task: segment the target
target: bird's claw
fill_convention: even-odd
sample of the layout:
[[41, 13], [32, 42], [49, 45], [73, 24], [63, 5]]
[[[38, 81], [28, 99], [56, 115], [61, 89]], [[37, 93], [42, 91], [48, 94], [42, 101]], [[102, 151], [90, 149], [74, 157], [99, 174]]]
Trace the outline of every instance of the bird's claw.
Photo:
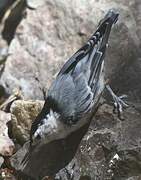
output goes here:
[[75, 162], [72, 162], [71, 166], [69, 168], [69, 166], [65, 168], [64, 169], [66, 173], [66, 175], [68, 179], [69, 180], [74, 180], [74, 174], [75, 164], [76, 166]]
[[113, 113], [117, 113], [119, 118], [119, 119], [123, 120], [122, 114], [123, 110], [123, 109], [128, 107], [128, 104], [122, 99], [127, 98], [127, 95], [123, 95], [119, 96], [119, 97], [115, 95], [113, 98], [114, 102], [114, 106]]
[[122, 95], [118, 97], [113, 91], [109, 85], [106, 85], [106, 88], [109, 92], [112, 97], [114, 102], [114, 106], [113, 113], [117, 113], [118, 114], [118, 118], [121, 120], [125, 119], [122, 117], [122, 115], [123, 109], [128, 107], [128, 105], [125, 101], [124, 103], [124, 98], [127, 98], [127, 95]]
[[54, 180], [61, 180], [65, 179], [70, 180], [74, 180], [74, 176], [75, 168], [76, 165], [75, 162], [73, 162], [71, 163], [64, 168], [56, 175]]

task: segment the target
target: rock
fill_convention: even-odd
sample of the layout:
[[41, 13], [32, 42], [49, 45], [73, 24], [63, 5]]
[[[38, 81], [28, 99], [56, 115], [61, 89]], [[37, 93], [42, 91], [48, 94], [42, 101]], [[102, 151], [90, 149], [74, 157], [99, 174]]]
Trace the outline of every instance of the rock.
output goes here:
[[[5, 63], [9, 54], [9, 45], [14, 36], [15, 30], [17, 27], [20, 21], [23, 16], [25, 7], [25, 0], [1, 0], [0, 3], [0, 75], [2, 74], [5, 67]], [[3, 98], [8, 96], [7, 91], [5, 91], [4, 87], [0, 85], [0, 99], [1, 97]]]
[[0, 155], [5, 156], [10, 156], [12, 155], [14, 151], [14, 146], [15, 148], [13, 141], [9, 138], [8, 133], [8, 128], [6, 124], [8, 122], [11, 120], [11, 116], [10, 113], [6, 113], [2, 111], [0, 111]]
[[0, 168], [4, 162], [4, 158], [2, 157], [0, 157]]
[[141, 153], [140, 155], [141, 150], [140, 139], [141, 135], [140, 133], [141, 123], [140, 119], [141, 115], [139, 106], [137, 104], [132, 107], [128, 108], [124, 113], [124, 121], [120, 121], [117, 116], [112, 114], [112, 107], [108, 105], [102, 105], [91, 124], [90, 128], [88, 132], [83, 139], [80, 145], [77, 155], [78, 164], [81, 169], [81, 174], [89, 176], [92, 179], [111, 179], [120, 180], [118, 179], [126, 180], [131, 176], [133, 180], [137, 179], [133, 177], [139, 176], [141, 172], [141, 160], [140, 162]]
[[[26, 18], [22, 20], [16, 31], [15, 35], [10, 45], [10, 55], [7, 60], [5, 68], [1, 78], [1, 85], [5, 88], [7, 93], [11, 94], [13, 87], [20, 87], [26, 99], [30, 98], [35, 99], [43, 99], [42, 89], [48, 89], [54, 77], [64, 62], [85, 42], [95, 29], [98, 22], [108, 10], [110, 8], [115, 8], [119, 10], [120, 14], [119, 22], [113, 29], [109, 44], [109, 50], [107, 54], [107, 75], [117, 91], [129, 94], [131, 98], [137, 101], [140, 97], [140, 86], [138, 82], [140, 81], [140, 40], [139, 42], [140, 34], [139, 26], [140, 22], [140, 1], [136, 0], [133, 2], [129, 0], [126, 3], [120, 0], [112, 1], [107, 0], [105, 1], [90, 0], [89, 3], [85, 0], [82, 2], [80, 0], [75, 3], [72, 1], [56, 1], [46, 0], [46, 2], [33, 11], [27, 9], [27, 14]], [[28, 0], [27, 3], [34, 8], [38, 4], [37, 1]]]
[[28, 140], [29, 140], [29, 133], [31, 126], [32, 121], [36, 119], [35, 118], [40, 111], [42, 107], [44, 102], [42, 101], [32, 101], [16, 100], [18, 101], [14, 101], [12, 105], [10, 110], [12, 115], [11, 126], [12, 124], [12, 134], [14, 138], [18, 141], [18, 143], [22, 144]]
[[5, 136], [1, 135], [3, 136], [0, 135], [0, 155], [5, 156], [12, 156], [12, 155], [14, 151], [14, 149], [15, 147], [13, 142], [9, 137]]

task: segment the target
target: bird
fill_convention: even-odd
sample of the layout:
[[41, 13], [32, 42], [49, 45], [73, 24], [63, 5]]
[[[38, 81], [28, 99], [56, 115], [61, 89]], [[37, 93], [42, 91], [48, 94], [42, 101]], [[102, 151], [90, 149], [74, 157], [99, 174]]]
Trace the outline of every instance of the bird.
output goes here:
[[[122, 99], [124, 96], [117, 97], [110, 87], [106, 82], [105, 77], [105, 60], [106, 50], [108, 46], [108, 42], [110, 34], [112, 27], [118, 20], [119, 14], [116, 10], [110, 9], [104, 17], [99, 23], [96, 30], [84, 45], [65, 63], [50, 86], [44, 105], [41, 111], [37, 116], [33, 122], [31, 126], [30, 135], [30, 144], [28, 147], [28, 151], [25, 156], [21, 162], [21, 169], [28, 174], [33, 174], [30, 176], [37, 176], [39, 173], [41, 178], [44, 175], [50, 175], [52, 172], [46, 169], [46, 164], [48, 163], [50, 155], [47, 150], [51, 148], [49, 144], [55, 142], [55, 146], [53, 145], [56, 149], [51, 150], [53, 154], [61, 147], [58, 145], [58, 141], [62, 143], [64, 141], [67, 145], [65, 146], [76, 146], [73, 148], [64, 147], [60, 150], [58, 150], [60, 154], [63, 148], [63, 156], [61, 162], [64, 157], [65, 160], [65, 154], [70, 149], [75, 152], [78, 146], [78, 145], [85, 133], [85, 128], [87, 129], [98, 107], [100, 99], [103, 94], [105, 88], [107, 88], [113, 98], [115, 107], [120, 114], [122, 111], [122, 106], [127, 106]], [[58, 171], [64, 164], [58, 168], [58, 161], [53, 169], [53, 172]], [[78, 134], [82, 134], [79, 139]], [[73, 143], [76, 139], [78, 143]], [[71, 144], [70, 142], [68, 139], [71, 139]], [[31, 168], [32, 166], [32, 170], [28, 170]], [[50, 165], [48, 167], [52, 168]], [[40, 167], [44, 165], [44, 167]], [[44, 173], [48, 172], [48, 174]]]
[[48, 143], [54, 140], [61, 139], [67, 137], [71, 133], [75, 131], [92, 119], [93, 113], [96, 108], [100, 98], [105, 88], [105, 84], [104, 75], [105, 74], [104, 67], [104, 62], [106, 50], [108, 45], [108, 41], [112, 26], [117, 20], [119, 15], [115, 10], [110, 10], [100, 22], [95, 32], [83, 47], [78, 50], [64, 65], [58, 74], [56, 78], [49, 89], [47, 97], [45, 101], [44, 107], [35, 120], [32, 124], [30, 134], [30, 138], [31, 146], [37, 144], [39, 145]]

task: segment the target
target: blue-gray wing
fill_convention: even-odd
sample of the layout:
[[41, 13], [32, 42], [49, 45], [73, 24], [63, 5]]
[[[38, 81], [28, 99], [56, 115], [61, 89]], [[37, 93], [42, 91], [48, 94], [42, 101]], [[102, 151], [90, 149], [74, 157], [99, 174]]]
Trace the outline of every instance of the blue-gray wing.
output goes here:
[[78, 117], [82, 116], [91, 110], [94, 105], [96, 101], [99, 89], [102, 91], [100, 80], [101, 80], [102, 73], [105, 54], [106, 49], [110, 32], [112, 25], [118, 17], [118, 14], [113, 12], [114, 11], [109, 11], [109, 12], [101, 23], [96, 31], [86, 44], [71, 57], [65, 64], [59, 73], [56, 79], [52, 85], [49, 91], [48, 95], [55, 103], [57, 107], [60, 111], [65, 120], [73, 122], [76, 122]]
[[89, 111], [91, 107], [91, 103], [93, 98], [93, 92], [92, 94], [91, 89], [88, 85], [86, 77], [85, 77], [82, 72], [78, 77], [74, 79], [70, 74], [63, 75], [57, 78], [55, 82], [52, 85], [48, 93], [48, 96], [56, 102], [57, 110], [58, 108], [60, 112], [65, 123], [70, 124], [77, 122], [78, 118], [88, 111]]
[[[72, 70], [67, 73], [62, 74], [58, 75], [56, 79], [52, 85], [48, 93], [48, 97], [49, 97], [54, 101], [56, 105], [55, 109], [59, 109], [65, 121], [69, 122], [70, 121], [71, 123], [77, 121], [79, 117], [83, 116], [92, 109], [94, 100], [96, 98], [98, 87], [100, 75], [102, 68], [103, 57], [101, 52], [98, 51], [97, 46], [96, 49], [94, 47], [92, 53], [91, 52], [92, 57], [88, 54], [84, 57], [81, 60]], [[92, 67], [93, 63], [92, 58], [95, 54], [96, 61], [99, 64], [95, 63], [94, 67]]]

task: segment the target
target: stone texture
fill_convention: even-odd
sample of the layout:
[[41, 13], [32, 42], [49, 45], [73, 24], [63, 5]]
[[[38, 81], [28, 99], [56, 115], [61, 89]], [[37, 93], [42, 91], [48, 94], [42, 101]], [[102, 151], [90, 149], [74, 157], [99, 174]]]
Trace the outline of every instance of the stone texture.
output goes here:
[[13, 154], [14, 148], [15, 147], [13, 141], [9, 138], [8, 133], [8, 128], [6, 124], [11, 120], [11, 116], [10, 113], [8, 114], [2, 111], [0, 111], [0, 155], [5, 156], [11, 156]]
[[[140, 163], [140, 152], [141, 148], [140, 143], [140, 136], [141, 138], [140, 132], [141, 124], [140, 119], [141, 115], [140, 112], [140, 108], [136, 103], [135, 107], [131, 107], [127, 109], [124, 113], [124, 121], [119, 120], [116, 115], [113, 115], [111, 106], [107, 105], [104, 105], [100, 108], [91, 124], [90, 129], [87, 134], [83, 139], [77, 154], [77, 158], [79, 162], [79, 166], [82, 174], [87, 175], [93, 179], [112, 179], [116, 180], [123, 179], [128, 179], [128, 177], [138, 176], [141, 173], [140, 168], [141, 168]], [[120, 157], [115, 163], [112, 167], [110, 164], [113, 159], [115, 155]]]
[[22, 144], [27, 141], [29, 140], [29, 133], [31, 126], [32, 121], [36, 119], [35, 118], [40, 111], [42, 107], [44, 102], [40, 101], [29, 101], [17, 100], [16, 102], [15, 100], [10, 109], [12, 116], [11, 124], [12, 126], [12, 132], [13, 138], [17, 138], [15, 139], [19, 142], [18, 143]]

